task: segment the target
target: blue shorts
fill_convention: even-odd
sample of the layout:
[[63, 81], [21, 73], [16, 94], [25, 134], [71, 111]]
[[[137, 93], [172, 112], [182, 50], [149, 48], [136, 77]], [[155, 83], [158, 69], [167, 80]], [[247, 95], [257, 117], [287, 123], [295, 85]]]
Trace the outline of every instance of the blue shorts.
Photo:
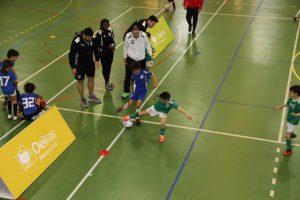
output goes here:
[[130, 99], [133, 100], [137, 101], [138, 100], [142, 100], [143, 101], [144, 100], [147, 93], [147, 90], [140, 90], [136, 91], [136, 89], [132, 95], [131, 95]]

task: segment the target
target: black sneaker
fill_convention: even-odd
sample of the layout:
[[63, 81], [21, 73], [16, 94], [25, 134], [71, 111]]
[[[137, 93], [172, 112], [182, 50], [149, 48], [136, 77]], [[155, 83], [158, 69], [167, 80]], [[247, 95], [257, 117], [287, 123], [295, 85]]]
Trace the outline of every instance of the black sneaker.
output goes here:
[[194, 31], [192, 33], [192, 37], [196, 37], [196, 35]]
[[297, 20], [297, 18], [295, 17], [293, 17], [293, 21], [296, 22]]

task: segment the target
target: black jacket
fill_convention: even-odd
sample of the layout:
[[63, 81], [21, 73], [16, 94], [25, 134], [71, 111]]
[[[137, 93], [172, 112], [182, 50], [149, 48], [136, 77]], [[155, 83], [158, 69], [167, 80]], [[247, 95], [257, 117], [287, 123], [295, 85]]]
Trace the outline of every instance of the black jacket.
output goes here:
[[99, 61], [99, 55], [97, 46], [94, 40], [94, 37], [92, 41], [87, 43], [87, 42], [83, 40], [82, 35], [82, 33], [76, 33], [71, 45], [71, 48], [69, 54], [69, 63], [72, 69], [77, 67], [78, 66], [90, 65], [95, 62], [94, 61], [93, 58], [93, 53], [95, 57], [96, 62], [97, 61]]
[[114, 34], [111, 28], [107, 29], [109, 30], [102, 30], [100, 29], [97, 33], [95, 37], [95, 42], [98, 48], [100, 55], [104, 53], [113, 53], [113, 52], [109, 47], [110, 45], [114, 45], [112, 46], [116, 47]]

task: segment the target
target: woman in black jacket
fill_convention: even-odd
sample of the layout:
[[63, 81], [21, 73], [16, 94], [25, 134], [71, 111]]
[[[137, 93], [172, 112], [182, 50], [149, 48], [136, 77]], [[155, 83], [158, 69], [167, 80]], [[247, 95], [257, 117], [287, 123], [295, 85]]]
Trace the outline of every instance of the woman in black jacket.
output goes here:
[[100, 29], [97, 33], [95, 39], [99, 49], [100, 54], [100, 58], [102, 66], [102, 72], [105, 82], [105, 86], [107, 90], [112, 90], [114, 89], [114, 85], [110, 82], [110, 78], [111, 68], [113, 60], [115, 48], [115, 38], [108, 19], [102, 19], [100, 23]]

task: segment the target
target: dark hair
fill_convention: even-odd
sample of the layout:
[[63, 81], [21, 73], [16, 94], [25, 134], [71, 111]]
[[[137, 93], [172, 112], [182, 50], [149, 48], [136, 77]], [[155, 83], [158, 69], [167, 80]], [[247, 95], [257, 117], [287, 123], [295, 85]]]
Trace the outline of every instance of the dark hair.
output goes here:
[[108, 19], [102, 19], [100, 23], [100, 29], [103, 29], [103, 25], [105, 22], [109, 24], [110, 24]]
[[152, 16], [149, 16], [147, 20], [153, 21], [157, 23], [158, 22], [158, 18], [154, 15], [150, 15]]
[[2, 63], [1, 72], [2, 74], [7, 75], [8, 75], [9, 68], [15, 65], [14, 64], [12, 61], [11, 61], [7, 59], [5, 59]]
[[88, 27], [83, 30], [83, 34], [87, 35], [88, 36], [92, 37], [94, 33], [92, 29], [93, 28]]
[[300, 94], [300, 85], [294, 85], [290, 87], [289, 91], [291, 91], [295, 93], [297, 93], [298, 97]]
[[152, 37], [151, 36], [151, 33], [150, 32], [146, 32], [148, 38]]
[[16, 57], [14, 56], [19, 56], [19, 52], [17, 50], [13, 49], [9, 49], [7, 53], [7, 58]]
[[162, 92], [160, 95], [160, 99], [164, 100], [165, 101], [169, 101], [171, 98], [171, 96], [169, 92], [165, 91], [166, 92]]
[[136, 30], [140, 30], [140, 27], [136, 24], [135, 23], [132, 27], [131, 31]]
[[133, 61], [130, 65], [131, 69], [134, 70], [141, 69], [141, 64], [137, 61]]
[[23, 90], [27, 93], [31, 93], [34, 92], [34, 91], [36, 88], [34, 84], [30, 82], [29, 82], [25, 84], [23, 88], [25, 89]]

